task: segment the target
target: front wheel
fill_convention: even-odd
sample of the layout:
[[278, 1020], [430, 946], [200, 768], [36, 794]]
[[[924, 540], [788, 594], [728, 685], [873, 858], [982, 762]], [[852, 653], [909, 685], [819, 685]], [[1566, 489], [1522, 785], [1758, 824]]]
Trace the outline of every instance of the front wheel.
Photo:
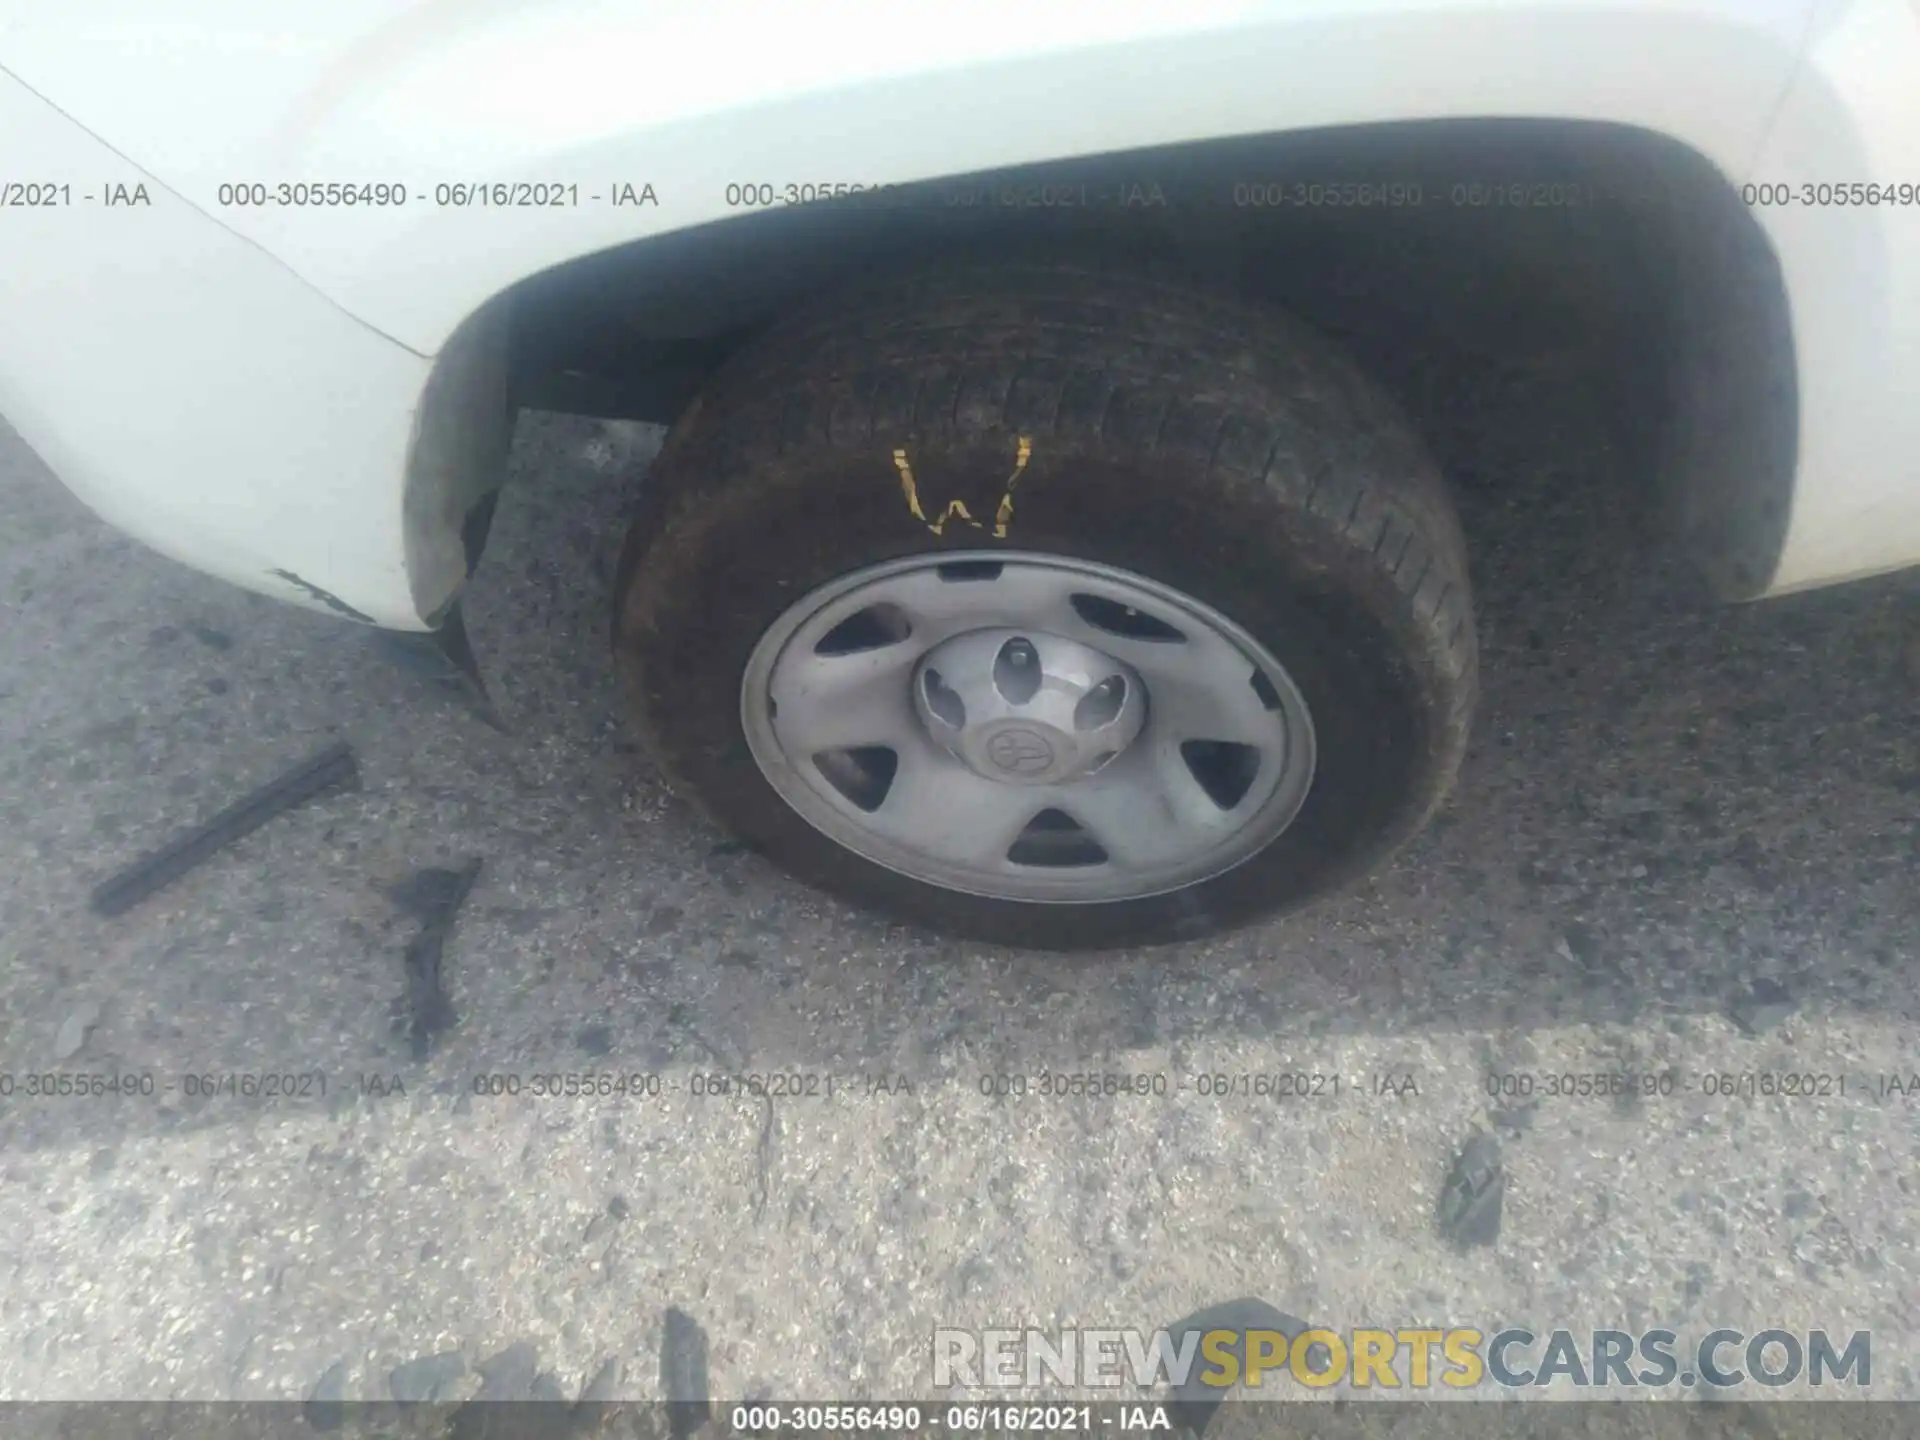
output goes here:
[[615, 642], [641, 732], [676, 785], [747, 842], [798, 875], [853, 900], [976, 938], [1050, 949], [1106, 948], [1198, 937], [1307, 900], [1369, 869], [1419, 828], [1447, 792], [1464, 746], [1474, 690], [1475, 651], [1462, 537], [1435, 469], [1398, 411], [1322, 341], [1290, 320], [1192, 286], [1137, 274], [1035, 265], [958, 268], [878, 286], [779, 327], [726, 369], [667, 441], [622, 565]]

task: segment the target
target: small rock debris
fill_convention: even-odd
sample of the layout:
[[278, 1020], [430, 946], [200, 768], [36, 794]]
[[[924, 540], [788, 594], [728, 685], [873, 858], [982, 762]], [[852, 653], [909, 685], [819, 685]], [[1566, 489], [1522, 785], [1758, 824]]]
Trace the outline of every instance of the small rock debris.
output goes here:
[[1763, 977], [1752, 982], [1747, 990], [1735, 996], [1729, 1006], [1729, 1016], [1747, 1036], [1759, 1036], [1786, 1020], [1796, 1009], [1796, 1001], [1786, 987], [1776, 981]]
[[1487, 1115], [1489, 1122], [1499, 1129], [1512, 1135], [1517, 1136], [1530, 1130], [1539, 1111], [1540, 1102], [1536, 1099], [1510, 1108], [1490, 1110]]
[[1505, 1178], [1499, 1141], [1487, 1131], [1476, 1130], [1460, 1149], [1442, 1187], [1436, 1209], [1436, 1228], [1443, 1239], [1463, 1250], [1495, 1243], [1502, 1218]]
[[91, 1032], [98, 1024], [102, 1015], [102, 1008], [96, 1001], [85, 1001], [63, 1020], [57, 1030], [54, 1042], [54, 1058], [58, 1061], [65, 1061], [77, 1055], [85, 1045]]

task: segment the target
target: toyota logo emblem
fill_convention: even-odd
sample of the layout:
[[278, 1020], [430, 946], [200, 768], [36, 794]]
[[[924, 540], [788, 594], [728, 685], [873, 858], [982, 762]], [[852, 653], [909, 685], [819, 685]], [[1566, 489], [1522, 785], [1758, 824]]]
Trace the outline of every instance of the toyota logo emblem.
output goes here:
[[998, 769], [1009, 774], [1027, 776], [1040, 774], [1051, 768], [1055, 761], [1054, 747], [1045, 736], [1030, 728], [1017, 727], [1003, 730], [993, 736], [986, 746], [987, 759]]

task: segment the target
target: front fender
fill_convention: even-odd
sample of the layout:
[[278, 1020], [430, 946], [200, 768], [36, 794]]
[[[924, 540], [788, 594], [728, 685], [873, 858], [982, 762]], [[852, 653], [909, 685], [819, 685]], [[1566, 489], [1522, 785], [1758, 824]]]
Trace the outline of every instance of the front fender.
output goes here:
[[[0, 0], [0, 62], [177, 192], [275, 255], [343, 307], [419, 353], [436, 354], [467, 315], [518, 281], [571, 258], [728, 216], [728, 183], [906, 182], [1200, 140], [1356, 123], [1470, 116], [1607, 120], [1670, 134], [1733, 175], [1743, 175], [1794, 72], [1813, 0], [1042, 0], [987, 0], [961, 7], [862, 0], [792, 8], [751, 0], [676, 0], [636, 7], [599, 0], [286, 0], [267, 26], [245, 1]], [[386, 185], [387, 204], [335, 203], [325, 190], [279, 193], [282, 184]], [[544, 184], [551, 206], [495, 205], [490, 183]]]
[[423, 629], [432, 622], [418, 598], [435, 592], [436, 576], [410, 566], [403, 520], [402, 480], [416, 451], [416, 417], [436, 366], [352, 317], [262, 250], [217, 224], [15, 81], [0, 73], [0, 133], [12, 155], [28, 156], [40, 204], [0, 209], [0, 412], [63, 482], [102, 517], [188, 566], [323, 613], [396, 629]]

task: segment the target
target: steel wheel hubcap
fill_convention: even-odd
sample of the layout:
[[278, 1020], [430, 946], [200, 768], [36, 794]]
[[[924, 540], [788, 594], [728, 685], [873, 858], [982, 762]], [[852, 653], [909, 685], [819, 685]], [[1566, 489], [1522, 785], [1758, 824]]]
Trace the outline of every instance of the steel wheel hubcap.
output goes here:
[[1093, 774], [1117, 757], [1139, 734], [1145, 721], [1145, 698], [1139, 675], [1120, 661], [1088, 645], [1042, 631], [988, 628], [968, 632], [937, 644], [917, 665], [912, 691], [916, 709], [931, 738], [978, 775], [994, 782], [1022, 785], [1059, 784]]
[[889, 562], [835, 580], [797, 601], [767, 630], [750, 657], [742, 683], [742, 728], [763, 774], [787, 803], [824, 835], [875, 862], [927, 883], [986, 897], [1047, 902], [1111, 902], [1177, 890], [1230, 869], [1268, 845], [1296, 816], [1314, 777], [1314, 732], [1304, 699], [1282, 666], [1237, 624], [1194, 599], [1137, 574], [1059, 556], [976, 552]]

